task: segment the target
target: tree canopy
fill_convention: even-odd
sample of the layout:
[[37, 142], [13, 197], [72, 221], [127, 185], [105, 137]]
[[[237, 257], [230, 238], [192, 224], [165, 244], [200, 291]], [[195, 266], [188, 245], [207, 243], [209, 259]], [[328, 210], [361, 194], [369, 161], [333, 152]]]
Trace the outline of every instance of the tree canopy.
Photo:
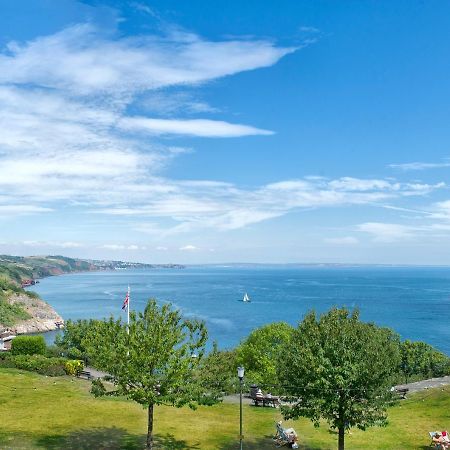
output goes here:
[[202, 322], [183, 319], [179, 311], [173, 310], [170, 304], [165, 304], [159, 307], [155, 300], [150, 300], [143, 313], [130, 313], [129, 333], [126, 325], [119, 319], [94, 323], [83, 342], [91, 359], [97, 367], [110, 374], [110, 380], [115, 386], [114, 391], [108, 391], [100, 379], [93, 383], [93, 394], [98, 395], [111, 395], [124, 396], [137, 402], [148, 408], [148, 421], [147, 448], [153, 448], [153, 406], [162, 404], [180, 407], [187, 404], [194, 409], [198, 403], [211, 403], [210, 392], [204, 392], [200, 377], [196, 376], [197, 369], [203, 356], [207, 337], [207, 330]]
[[246, 379], [263, 386], [268, 389], [278, 384], [277, 369], [278, 361], [283, 354], [287, 356], [289, 349], [289, 342], [294, 331], [292, 326], [284, 322], [279, 322], [266, 325], [256, 329], [244, 340], [240, 344], [237, 349], [238, 363], [246, 368]]
[[401, 355], [400, 370], [404, 377], [405, 384], [409, 382], [412, 376], [419, 376], [420, 379], [425, 378], [438, 377], [450, 374], [450, 358], [443, 353], [437, 350], [430, 345], [423, 342], [413, 342], [406, 340], [400, 344]]
[[361, 429], [375, 425], [383, 425], [387, 423], [386, 409], [392, 397], [390, 390], [392, 379], [399, 367], [399, 338], [392, 331], [359, 321], [359, 311], [351, 313], [347, 310], [335, 308], [317, 318], [314, 312], [309, 313], [294, 332], [289, 347], [289, 357], [280, 359], [279, 376], [285, 393], [291, 397], [293, 403], [282, 410], [285, 418], [309, 417], [318, 427], [320, 419], [324, 419], [339, 432], [338, 449], [344, 449], [344, 436], [345, 430], [355, 426]]

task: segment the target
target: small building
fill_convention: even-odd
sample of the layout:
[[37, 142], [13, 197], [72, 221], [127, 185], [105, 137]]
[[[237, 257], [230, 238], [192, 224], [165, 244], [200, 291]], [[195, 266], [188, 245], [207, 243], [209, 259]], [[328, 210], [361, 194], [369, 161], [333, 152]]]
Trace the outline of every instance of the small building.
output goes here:
[[11, 349], [11, 345], [12, 341], [16, 336], [15, 334], [10, 331], [5, 331], [1, 333], [0, 334], [0, 351], [8, 351]]

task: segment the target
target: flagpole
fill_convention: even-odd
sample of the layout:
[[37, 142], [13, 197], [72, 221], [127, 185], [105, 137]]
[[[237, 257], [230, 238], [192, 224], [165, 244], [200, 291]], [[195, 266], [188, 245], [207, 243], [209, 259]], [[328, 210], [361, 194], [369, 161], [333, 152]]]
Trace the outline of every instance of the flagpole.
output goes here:
[[130, 315], [130, 287], [128, 284], [128, 297], [127, 314], [127, 332], [129, 335], [129, 331]]

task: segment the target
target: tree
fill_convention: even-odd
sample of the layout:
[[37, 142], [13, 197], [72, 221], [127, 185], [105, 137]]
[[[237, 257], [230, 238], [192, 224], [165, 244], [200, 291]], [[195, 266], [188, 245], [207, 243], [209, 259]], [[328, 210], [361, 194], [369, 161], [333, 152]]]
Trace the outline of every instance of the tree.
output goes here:
[[418, 375], [422, 378], [427, 378], [443, 376], [449, 374], [450, 364], [450, 358], [441, 352], [435, 349], [430, 345], [423, 342], [413, 342], [406, 340], [400, 344], [401, 357], [400, 370], [404, 377], [406, 384], [410, 380], [411, 376]]
[[199, 404], [208, 404], [214, 396], [204, 392], [200, 377], [194, 376], [202, 359], [207, 338], [207, 330], [202, 322], [183, 319], [178, 310], [173, 310], [169, 303], [159, 307], [155, 300], [150, 300], [143, 313], [130, 313], [129, 333], [126, 325], [120, 319], [97, 322], [92, 326], [83, 342], [94, 365], [110, 374], [110, 380], [116, 388], [109, 392], [101, 380], [93, 382], [92, 392], [97, 396], [103, 395], [124, 396], [135, 401], [148, 408], [147, 449], [153, 449], [153, 432], [154, 406], [163, 404], [178, 407], [188, 405], [194, 409]]
[[268, 389], [273, 386], [278, 384], [277, 379], [277, 367], [279, 358], [287, 350], [294, 328], [290, 325], [284, 322], [278, 322], [265, 325], [252, 331], [250, 334], [237, 348], [238, 360], [239, 365], [245, 366], [246, 372], [246, 378], [252, 382], [264, 386]]
[[355, 426], [363, 430], [372, 425], [385, 425], [387, 421], [386, 409], [393, 396], [390, 391], [392, 377], [396, 374], [399, 363], [399, 339], [391, 330], [359, 321], [359, 311], [354, 311], [351, 315], [348, 310], [334, 308], [317, 319], [314, 312], [309, 313], [295, 331], [290, 343], [288, 357], [282, 358], [279, 365], [279, 377], [285, 392], [293, 402], [290, 406], [283, 407], [282, 411], [285, 418], [309, 417], [317, 427], [321, 418], [327, 420], [331, 427], [339, 431], [338, 450], [344, 450], [345, 430]]
[[224, 395], [235, 393], [237, 390], [237, 383], [236, 370], [238, 366], [235, 350], [219, 350], [215, 341], [212, 350], [208, 355], [204, 357], [200, 364], [197, 376], [201, 378], [202, 385], [206, 387], [209, 393], [216, 393], [217, 400]]
[[97, 321], [92, 319], [88, 320], [84, 319], [75, 321], [69, 320], [65, 323], [64, 331], [62, 335], [57, 335], [55, 341], [56, 345], [65, 351], [65, 355], [74, 359], [83, 359], [86, 364], [87, 362], [87, 351], [85, 347], [84, 342], [86, 336]]

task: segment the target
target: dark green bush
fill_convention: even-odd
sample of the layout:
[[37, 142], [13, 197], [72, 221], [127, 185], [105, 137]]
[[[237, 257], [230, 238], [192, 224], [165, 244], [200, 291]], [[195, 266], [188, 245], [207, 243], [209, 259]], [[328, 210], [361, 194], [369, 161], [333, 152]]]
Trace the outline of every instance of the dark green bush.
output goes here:
[[44, 355], [46, 352], [46, 344], [43, 336], [18, 336], [12, 340], [11, 353], [14, 355], [36, 355], [34, 354]]
[[64, 354], [63, 356], [64, 351], [63, 349], [56, 345], [48, 345], [46, 351], [45, 356], [50, 357], [58, 357], [67, 356]]
[[36, 355], [16, 355], [11, 358], [15, 368], [30, 371], [36, 372], [44, 375], [53, 376], [60, 376], [65, 375], [64, 367], [66, 360], [63, 358], [48, 358], [42, 355]]
[[15, 366], [12, 355], [8, 354], [10, 353], [3, 352], [1, 353], [0, 354], [0, 367], [9, 368], [14, 368]]

